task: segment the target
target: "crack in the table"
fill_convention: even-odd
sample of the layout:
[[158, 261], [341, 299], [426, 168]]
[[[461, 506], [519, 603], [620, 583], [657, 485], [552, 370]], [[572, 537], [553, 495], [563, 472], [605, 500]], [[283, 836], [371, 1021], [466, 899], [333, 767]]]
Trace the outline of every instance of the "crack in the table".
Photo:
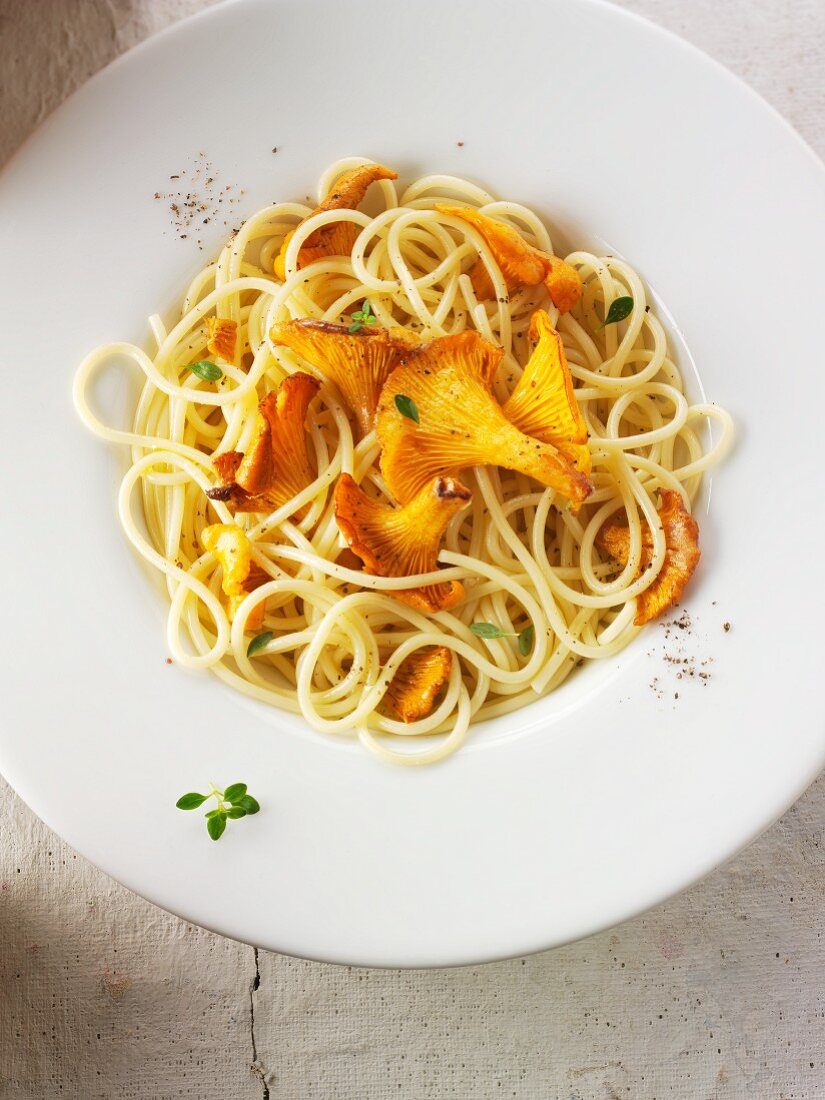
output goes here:
[[270, 1092], [266, 1077], [266, 1072], [258, 1056], [255, 1028], [255, 995], [260, 985], [259, 949], [254, 946], [253, 951], [255, 970], [253, 979], [250, 985], [250, 1033], [252, 1053], [251, 1068], [261, 1082], [263, 1100], [270, 1100]]

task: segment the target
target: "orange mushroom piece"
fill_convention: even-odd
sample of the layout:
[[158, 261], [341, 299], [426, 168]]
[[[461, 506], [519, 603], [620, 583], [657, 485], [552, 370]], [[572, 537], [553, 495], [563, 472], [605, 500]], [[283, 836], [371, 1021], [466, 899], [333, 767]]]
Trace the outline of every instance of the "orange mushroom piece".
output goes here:
[[[634, 622], [638, 627], [656, 618], [664, 611], [678, 602], [700, 559], [698, 524], [684, 505], [681, 495], [677, 491], [661, 490], [662, 503], [658, 511], [665, 537], [666, 549], [663, 566], [653, 583], [638, 596]], [[626, 565], [629, 558], [630, 540], [628, 527], [607, 523], [598, 531], [595, 544], [622, 565]], [[650, 528], [646, 527], [642, 532], [641, 572], [650, 565], [653, 557], [653, 539]]]
[[205, 321], [207, 337], [207, 349], [209, 353], [219, 357], [229, 363], [235, 363], [237, 351], [237, 322], [228, 318], [207, 317]]
[[[578, 301], [582, 292], [582, 283], [577, 271], [562, 259], [544, 252], [528, 244], [515, 228], [480, 212], [476, 208], [437, 204], [436, 208], [439, 212], [456, 217], [472, 226], [481, 234], [499, 266], [509, 293], [523, 286], [533, 286], [544, 282], [552, 301], [561, 313], [569, 311]], [[495, 291], [485, 264], [480, 258], [471, 270], [470, 275], [476, 296], [482, 300], [495, 298]]]
[[[337, 178], [328, 195], [312, 213], [298, 225], [318, 214], [338, 209], [356, 209], [363, 200], [369, 187], [378, 180], [397, 180], [397, 173], [379, 164], [366, 164], [347, 171]], [[352, 222], [340, 221], [323, 226], [308, 236], [301, 247], [298, 256], [297, 265], [299, 270], [316, 260], [335, 255], [349, 256], [359, 231]], [[285, 256], [288, 245], [294, 234], [293, 229], [285, 238], [280, 251], [274, 262], [274, 272], [281, 280], [285, 279]]]
[[514, 390], [502, 409], [505, 416], [522, 432], [552, 445], [586, 475], [592, 470], [587, 428], [577, 402], [561, 336], [552, 325], [545, 310], [538, 310], [532, 315], [529, 333], [530, 339], [535, 342], [535, 347]]
[[213, 463], [223, 483], [220, 487], [208, 491], [207, 495], [214, 499], [227, 501], [240, 512], [270, 512], [284, 505], [312, 482], [315, 476], [307, 452], [305, 421], [308, 407], [319, 387], [319, 382], [310, 375], [298, 372], [283, 380], [277, 391], [267, 394], [260, 403], [256, 434], [246, 454], [233, 451], [215, 457]]
[[[217, 523], [204, 528], [201, 534], [201, 543], [205, 549], [214, 553], [222, 569], [221, 587], [228, 600], [228, 618], [232, 621], [239, 606], [249, 593], [271, 578], [252, 560], [251, 543], [245, 532], [235, 524], [223, 524]], [[265, 603], [261, 602], [250, 614], [245, 625], [247, 630], [257, 630], [262, 623]]]
[[403, 355], [419, 344], [417, 338], [402, 328], [363, 328], [353, 334], [346, 326], [314, 320], [295, 320], [275, 325], [270, 335], [275, 344], [289, 348], [336, 385], [355, 416], [362, 436], [371, 430], [381, 390], [389, 375]]
[[[435, 571], [441, 542], [445, 529], [455, 514], [467, 506], [471, 498], [471, 492], [452, 477], [435, 477], [404, 507], [392, 508], [368, 496], [349, 474], [340, 474], [335, 491], [335, 514], [338, 527], [351, 550], [363, 561], [366, 571], [377, 576], [400, 577]], [[389, 592], [415, 609], [425, 612], [434, 612], [451, 608], [463, 597], [464, 587], [458, 580]]]
[[[377, 435], [382, 446], [381, 471], [392, 493], [402, 504], [411, 500], [436, 477], [453, 476], [463, 469], [478, 465], [496, 465], [521, 472], [562, 493], [577, 507], [593, 491], [589, 481], [554, 446], [526, 435], [509, 421], [491, 392], [492, 382], [504, 352], [483, 340], [475, 331], [466, 331], [458, 334], [439, 337], [410, 354], [392, 373], [382, 391], [376, 418]], [[401, 412], [398, 405], [414, 409], [417, 420]]]
[[406, 723], [414, 722], [428, 716], [433, 709], [438, 694], [448, 683], [452, 667], [452, 652], [447, 646], [426, 646], [416, 650], [400, 664], [382, 699], [382, 708], [390, 716]]

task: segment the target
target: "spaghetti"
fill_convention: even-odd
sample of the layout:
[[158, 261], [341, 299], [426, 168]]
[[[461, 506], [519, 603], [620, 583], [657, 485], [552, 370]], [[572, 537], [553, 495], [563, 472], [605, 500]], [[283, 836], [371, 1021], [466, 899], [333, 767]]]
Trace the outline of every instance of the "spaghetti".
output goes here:
[[[581, 279], [581, 300], [561, 316], [543, 282], [511, 288], [485, 235], [454, 211], [463, 205], [513, 229], [530, 247], [552, 257], [549, 231], [534, 213], [453, 176], [428, 175], [400, 191], [393, 179], [378, 175], [367, 200], [383, 205], [377, 214], [331, 205], [273, 204], [250, 217], [217, 257], [196, 276], [185, 294], [179, 318], [168, 331], [158, 315], [150, 318], [155, 353], [122, 342], [103, 346], [86, 357], [75, 378], [74, 397], [80, 417], [98, 437], [129, 448], [131, 461], [118, 495], [119, 516], [127, 537], [139, 554], [164, 575], [169, 597], [167, 645], [177, 663], [210, 671], [249, 697], [302, 715], [316, 731], [356, 735], [378, 757], [407, 764], [432, 763], [458, 748], [472, 723], [509, 713], [558, 687], [580, 661], [613, 657], [637, 635], [637, 604], [665, 567], [670, 550], [656, 504], [662, 493], [689, 509], [706, 471], [730, 449], [733, 431], [730, 415], [713, 404], [691, 404], [641, 279], [624, 260], [577, 251], [565, 258]], [[375, 428], [362, 432], [338, 385], [272, 334], [296, 318], [357, 328], [404, 330], [416, 345], [474, 330], [502, 356], [491, 391], [504, 407], [531, 355], [530, 320], [542, 309], [560, 335], [589, 442], [590, 493], [577, 511], [560, 493], [521, 472], [486, 463], [459, 473], [468, 498], [448, 521], [434, 568], [409, 577], [368, 573], [344, 546], [335, 510], [335, 486], [345, 474], [375, 502], [392, 507]], [[215, 457], [253, 448], [260, 401], [296, 373], [318, 379], [307, 400], [306, 432], [310, 482], [285, 501], [263, 511], [235, 511], [226, 493], [216, 492]], [[126, 358], [145, 376], [130, 432], [108, 427], [93, 413], [85, 394], [99, 370]], [[431, 687], [429, 712], [405, 721], [388, 705], [412, 658], [446, 653], [444, 682]], [[216, 524], [243, 529], [249, 541], [256, 586], [227, 602], [226, 566], [203, 531]], [[219, 321], [235, 322], [237, 352], [219, 359], [218, 379], [196, 373]], [[453, 582], [464, 590], [459, 601], [440, 610], [424, 611], [393, 594]], [[604, 552], [599, 532], [618, 520], [626, 543], [623, 560]], [[346, 171], [370, 162], [351, 158], [329, 167], [318, 185], [323, 200]], [[616, 300], [632, 299], [632, 312], [617, 323], [605, 323]], [[711, 420], [721, 429], [712, 448], [703, 447], [703, 428]], [[326, 254], [317, 242], [333, 238], [350, 252]], [[476, 263], [493, 292], [481, 298]]]

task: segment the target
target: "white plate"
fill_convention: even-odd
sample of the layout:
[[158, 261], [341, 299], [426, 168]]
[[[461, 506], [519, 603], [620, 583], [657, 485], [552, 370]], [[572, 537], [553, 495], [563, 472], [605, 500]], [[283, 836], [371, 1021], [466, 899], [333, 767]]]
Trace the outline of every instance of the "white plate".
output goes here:
[[[685, 43], [618, 9], [580, 0], [426, 0], [395, 4], [249, 1], [222, 5], [150, 41], [91, 81], [48, 121], [1, 177], [5, 509], [3, 521], [2, 771], [35, 811], [73, 846], [132, 889], [195, 922], [268, 948], [320, 959], [382, 965], [454, 964], [522, 953], [568, 941], [633, 915], [703, 875], [766, 827], [803, 790], [823, 763], [820, 439], [825, 327], [821, 258], [825, 253], [825, 171], [807, 148], [748, 88]], [[661, 655], [665, 632], [655, 625], [617, 661], [584, 670], [553, 697], [478, 731], [457, 757], [430, 769], [395, 769], [301, 727], [300, 721], [244, 703], [212, 678], [165, 665], [165, 598], [127, 548], [114, 515], [120, 461], [80, 427], [70, 404], [70, 382], [81, 355], [101, 341], [147, 341], [146, 315], [172, 308], [189, 277], [225, 239], [222, 224], [206, 226], [203, 251], [172, 233], [164, 203], [153, 199], [202, 150], [225, 182], [245, 187], [237, 219], [269, 201], [304, 197], [326, 164], [347, 153], [374, 156], [410, 177], [430, 170], [461, 173], [540, 210], [571, 245], [606, 241], [636, 265], [673, 316], [710, 397], [732, 410], [740, 427], [738, 449], [716, 476], [700, 518], [704, 557], [687, 605], [696, 624], [688, 643], [698, 660], [715, 657], [711, 681], [678, 685]], [[264, 809], [211, 844], [199, 815], [175, 810], [176, 796], [209, 780], [246, 780]], [[125, 409], [130, 386], [104, 386]], [[664, 676], [667, 695], [660, 700], [648, 684]]]

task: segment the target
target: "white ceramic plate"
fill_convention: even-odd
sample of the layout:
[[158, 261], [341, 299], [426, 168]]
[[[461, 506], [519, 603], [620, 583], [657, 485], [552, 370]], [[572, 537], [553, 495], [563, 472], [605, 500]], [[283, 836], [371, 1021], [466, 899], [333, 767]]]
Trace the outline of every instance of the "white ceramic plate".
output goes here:
[[[50, 119], [1, 177], [5, 509], [3, 518], [2, 771], [36, 812], [74, 847], [131, 888], [192, 921], [268, 948], [320, 959], [382, 965], [454, 964], [522, 953], [568, 941], [633, 915], [694, 881], [759, 833], [797, 797], [823, 764], [820, 444], [825, 328], [821, 258], [825, 253], [825, 170], [792, 131], [748, 89], [691, 47], [617, 8], [582, 0], [423, 0], [399, 4], [247, 1], [219, 6], [149, 42], [92, 80]], [[246, 704], [213, 679], [165, 665], [165, 598], [124, 543], [114, 513], [120, 462], [76, 422], [68, 395], [76, 364], [94, 344], [118, 338], [147, 341], [146, 315], [172, 308], [188, 279], [227, 235], [219, 221], [204, 228], [204, 252], [171, 231], [165, 204], [152, 196], [205, 152], [223, 181], [247, 190], [232, 212], [237, 219], [271, 200], [304, 197], [328, 162], [347, 154], [373, 155], [409, 177], [428, 171], [458, 172], [540, 210], [570, 245], [606, 243], [637, 265], [670, 315], [710, 397], [732, 410], [740, 429], [737, 452], [715, 476], [700, 516], [704, 561], [687, 603], [695, 628], [681, 642], [712, 679], [678, 682], [662, 651], [677, 644], [656, 624], [615, 662], [585, 669], [555, 695], [472, 735], [470, 745], [442, 766], [394, 770], [279, 713]], [[200, 814], [180, 814], [174, 799], [208, 781], [246, 780], [264, 808], [211, 844]], [[124, 414], [132, 390], [122, 380], [102, 387]]]

